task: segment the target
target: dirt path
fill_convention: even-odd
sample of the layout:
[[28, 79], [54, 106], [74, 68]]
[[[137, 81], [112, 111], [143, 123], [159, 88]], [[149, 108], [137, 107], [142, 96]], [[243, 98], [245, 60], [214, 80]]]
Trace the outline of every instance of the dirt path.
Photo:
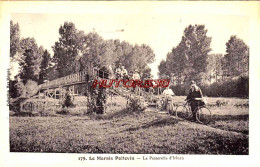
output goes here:
[[[239, 135], [248, 136], [248, 135], [243, 133], [232, 131], [225, 130], [213, 127], [212, 127], [209, 125], [205, 125], [198, 123], [187, 121], [185, 120], [182, 122], [179, 123], [182, 124], [186, 126], [189, 126], [195, 129], [199, 129], [201, 130], [215, 132], [221, 134], [228, 134]], [[174, 116], [170, 116], [175, 118], [177, 117]], [[180, 119], [182, 120], [184, 119], [178, 118], [176, 119]]]
[[164, 111], [162, 111], [158, 112], [158, 111], [152, 108], [149, 108], [149, 109], [145, 111], [148, 112], [154, 112], [163, 115], [167, 115], [175, 119], [181, 120], [181, 122], [178, 122], [181, 124], [187, 127], [188, 128], [198, 129], [201, 130], [206, 131], [215, 132], [219, 134], [228, 134], [239, 135], [246, 136], [248, 137], [249, 135], [243, 133], [230, 130], [226, 130], [214, 127], [213, 128], [210, 124], [208, 125], [204, 125], [196, 122], [192, 122], [175, 116], [169, 115], [168, 112]]

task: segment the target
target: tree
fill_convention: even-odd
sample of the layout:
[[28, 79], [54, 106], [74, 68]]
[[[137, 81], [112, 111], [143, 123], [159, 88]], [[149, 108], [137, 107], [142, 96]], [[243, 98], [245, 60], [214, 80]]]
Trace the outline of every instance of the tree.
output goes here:
[[14, 24], [13, 21], [10, 21], [10, 53], [11, 61], [13, 60], [17, 52], [19, 52], [20, 48], [20, 30], [19, 25], [18, 23]]
[[131, 50], [131, 45], [124, 43], [125, 47], [123, 47], [124, 52], [123, 57], [119, 58], [121, 59], [121, 63], [125, 66], [128, 71], [132, 71], [136, 69], [138, 69], [142, 76], [143, 75], [150, 76], [151, 74], [150, 75], [151, 70], [149, 70], [148, 64], [153, 63], [155, 55], [152, 49], [147, 45], [135, 45]]
[[117, 59], [115, 52], [115, 50], [116, 48], [113, 40], [105, 40], [95, 32], [90, 32], [86, 37], [86, 47], [81, 61], [82, 63], [80, 64], [85, 64], [91, 62], [93, 65], [98, 67], [101, 68], [105, 66], [107, 66], [114, 63]]
[[31, 49], [27, 50], [29, 49], [25, 50], [24, 54], [22, 55], [25, 57], [24, 61], [20, 63], [20, 65], [22, 68], [21, 72], [20, 73], [20, 77], [23, 81], [24, 84], [26, 84], [29, 79], [34, 80], [32, 81], [37, 81], [37, 77], [34, 72], [34, 64], [33, 59], [34, 55], [32, 54], [34, 54], [32, 50]]
[[171, 52], [167, 54], [166, 63], [166, 70], [168, 77], [169, 78], [173, 78], [171, 79], [175, 80], [176, 84], [180, 84], [184, 82], [185, 76], [185, 70], [187, 70], [188, 66], [188, 62], [186, 57], [184, 56], [185, 48], [181, 45], [184, 43], [180, 43], [177, 47], [172, 49], [172, 52]]
[[59, 78], [58, 76], [59, 76], [57, 69], [56, 71], [56, 66], [49, 66], [49, 68], [47, 70], [46, 80], [50, 80], [49, 81]]
[[207, 69], [207, 74], [206, 74], [208, 79], [211, 84], [214, 78], [215, 81], [218, 81], [219, 76], [222, 76], [222, 63], [223, 55], [221, 54], [210, 54], [207, 59], [208, 64]]
[[202, 76], [205, 77], [207, 76], [203, 74], [205, 74], [207, 70], [207, 59], [208, 55], [211, 50], [210, 45], [211, 41], [211, 37], [207, 37], [207, 31], [204, 25], [189, 25], [184, 31], [184, 33], [180, 42], [177, 46], [173, 48], [171, 52], [167, 54], [166, 64], [166, 68], [167, 74], [169, 78], [173, 76], [176, 78], [178, 83], [189, 83], [189, 81], [194, 80], [204, 85], [205, 78], [201, 78]]
[[124, 50], [123, 51], [123, 46], [124, 40], [123, 42], [119, 42], [121, 41], [117, 39], [118, 40], [114, 40], [114, 44], [115, 48], [114, 52], [116, 59], [115, 63], [114, 61], [114, 66], [119, 64], [120, 61], [121, 63], [120, 59], [123, 58]]
[[43, 55], [42, 58], [41, 64], [40, 66], [40, 70], [38, 84], [42, 84], [44, 81], [45, 80], [47, 79], [47, 74], [50, 63], [50, 59], [51, 59], [50, 55], [47, 50], [45, 50]]
[[152, 75], [151, 74], [151, 70], [148, 66], [148, 64], [153, 63], [154, 61], [155, 56], [154, 52], [151, 48], [150, 46], [143, 44], [140, 47], [139, 45], [140, 54], [138, 55], [134, 55], [136, 56], [132, 58], [134, 58], [133, 61], [136, 65], [140, 72], [148, 76]]
[[85, 39], [84, 40], [83, 44], [80, 50], [79, 49], [79, 54], [77, 57], [75, 62], [77, 71], [87, 70], [87, 69], [90, 65], [93, 66], [101, 68], [101, 67], [105, 66], [110, 63], [111, 63], [111, 59], [113, 51], [113, 43], [110, 43], [113, 41], [104, 41], [102, 37], [100, 36], [95, 32], [91, 32], [81, 38]]
[[206, 71], [207, 63], [207, 59], [208, 55], [211, 50], [210, 45], [211, 41], [211, 37], [207, 37], [207, 30], [206, 30], [204, 25], [194, 25], [196, 26], [189, 25], [184, 31], [184, 35], [182, 39], [182, 41], [185, 45], [186, 51], [185, 49], [184, 55], [186, 56], [188, 64], [186, 74], [186, 80], [188, 81], [193, 80], [197, 80], [199, 83], [201, 80], [200, 78], [201, 74], [199, 73], [205, 73]]
[[162, 60], [159, 65], [158, 67], [159, 73], [158, 71], [159, 78], [164, 79], [168, 76], [166, 71], [167, 71], [166, 65], [166, 61], [164, 60]]
[[13, 21], [10, 21], [10, 75], [12, 78], [15, 77], [16, 73], [15, 72], [15, 68], [20, 60], [19, 54], [20, 52], [20, 30], [19, 25], [18, 23], [14, 24]]
[[229, 40], [226, 44], [226, 49], [227, 55], [226, 53], [223, 60], [222, 69], [224, 71], [224, 75], [233, 77], [235, 76], [244, 75], [248, 75], [249, 65], [249, 47], [245, 44], [243, 40], [234, 35], [232, 36], [231, 36]]
[[30, 52], [30, 58], [32, 62], [31, 62], [32, 67], [29, 67], [33, 70], [34, 76], [35, 74], [37, 81], [38, 79], [38, 78], [40, 70], [40, 66], [42, 58], [42, 57], [44, 50], [42, 46], [38, 47], [38, 46], [35, 39], [33, 38], [22, 38], [20, 44], [21, 51], [20, 49], [21, 54], [19, 63], [22, 69], [23, 67], [21, 65], [22, 63], [23, 65], [26, 58], [26, 56], [24, 56], [29, 54], [24, 52], [28, 51]]
[[153, 51], [150, 46], [146, 45], [136, 45], [134, 46], [125, 41], [121, 42], [118, 40], [105, 40], [95, 32], [91, 32], [85, 35], [83, 31], [80, 31], [76, 29], [74, 24], [72, 23], [65, 22], [63, 26], [61, 26], [59, 30], [60, 36], [59, 41], [55, 43], [53, 47], [54, 55], [53, 59], [55, 64], [55, 69], [51, 69], [58, 72], [58, 78], [73, 73], [85, 70], [90, 66], [94, 66], [100, 68], [104, 68], [111, 64], [113, 68], [120, 64], [124, 65], [127, 70], [130, 71], [138, 68], [141, 73], [145, 73], [146, 75], [150, 75], [151, 69], [149, 69], [148, 64], [153, 62], [155, 55]]
[[113, 64], [117, 59], [117, 54], [115, 53], [116, 47], [113, 40], [107, 40], [103, 41], [103, 42], [101, 46], [101, 54], [102, 56], [100, 61], [102, 64], [103, 65], [107, 66]]
[[130, 56], [131, 58], [133, 51], [133, 45], [127, 42], [123, 41], [117, 46], [117, 47], [116, 51], [118, 55], [118, 59], [115, 63], [116, 65], [120, 65], [118, 64], [120, 63], [125, 66], [128, 71], [131, 70], [133, 70], [134, 67], [130, 67], [132, 66], [132, 64]]
[[54, 56], [53, 58], [59, 77], [62, 77], [76, 72], [77, 70], [75, 67], [78, 65], [75, 60], [76, 58], [82, 50], [84, 46], [85, 40], [85, 36], [83, 31], [78, 31], [75, 27], [74, 23], [70, 22], [65, 22], [64, 25], [59, 28], [59, 31], [60, 37], [58, 42], [55, 42], [55, 45], [52, 47], [54, 52]]

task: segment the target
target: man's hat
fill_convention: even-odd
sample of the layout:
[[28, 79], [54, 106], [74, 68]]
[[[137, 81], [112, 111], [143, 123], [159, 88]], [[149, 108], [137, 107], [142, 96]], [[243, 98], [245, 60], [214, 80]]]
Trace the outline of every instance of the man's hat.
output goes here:
[[193, 80], [192, 79], [191, 84], [195, 84], [197, 83]]

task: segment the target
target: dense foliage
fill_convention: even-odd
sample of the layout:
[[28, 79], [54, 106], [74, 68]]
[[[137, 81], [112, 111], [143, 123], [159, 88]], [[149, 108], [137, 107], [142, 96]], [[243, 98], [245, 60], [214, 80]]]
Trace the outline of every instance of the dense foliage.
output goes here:
[[134, 46], [129, 43], [124, 41], [122, 43], [118, 40], [105, 40], [95, 32], [90, 32], [87, 34], [80, 30], [76, 29], [74, 23], [70, 22], [66, 22], [60, 27], [59, 31], [60, 37], [53, 47], [54, 54], [53, 61], [55, 65], [55, 69], [58, 75], [56, 78], [71, 74], [77, 72], [85, 70], [87, 68], [87, 64], [91, 63], [99, 68], [106, 67], [110, 65], [115, 69], [116, 66], [120, 64], [124, 66], [128, 71], [132, 71], [138, 69], [142, 73], [148, 73], [150, 76], [150, 71], [148, 65], [149, 63], [153, 63], [155, 55], [152, 49], [147, 45], [136, 45]]
[[[210, 49], [211, 38], [207, 36], [207, 31], [203, 25], [189, 25], [185, 30], [180, 43], [169, 52], [166, 59], [161, 61], [159, 66], [158, 66], [160, 78], [171, 78], [173, 86], [173, 89], [177, 95], [184, 95], [189, 85], [191, 80], [195, 80], [203, 89], [208, 96], [225, 96], [229, 97], [233, 96], [238, 97], [248, 97], [248, 81], [249, 59], [249, 48], [243, 41], [236, 36], [231, 36], [226, 45], [226, 53], [224, 56], [221, 54], [210, 54], [211, 48]], [[240, 77], [240, 79], [236, 79]]]
[[[74, 23], [70, 22], [65, 22], [58, 30], [60, 37], [52, 47], [54, 55], [50, 55], [50, 53], [41, 46], [38, 46], [34, 38], [21, 38], [19, 25], [10, 21], [10, 46], [11, 64], [15, 61], [19, 63], [20, 67], [20, 71], [16, 78], [20, 78], [25, 85], [29, 79], [41, 84], [46, 80], [52, 80], [74, 73], [86, 70], [90, 63], [94, 66], [105, 69], [110, 65], [114, 70], [119, 64], [125, 66], [129, 73], [138, 68], [142, 80], [151, 75], [151, 70], [148, 65], [154, 62], [155, 56], [154, 52], [150, 46], [145, 44], [139, 45], [133, 45], [125, 41], [121, 41], [116, 39], [105, 40], [98, 34], [94, 31], [86, 33], [77, 29]], [[158, 67], [159, 71], [159, 77], [165, 79], [172, 79], [176, 95], [185, 93], [184, 87], [187, 87], [191, 80], [195, 80], [210, 96], [229, 96], [248, 97], [248, 79], [241, 79], [241, 84], [237, 83], [233, 88], [224, 88], [226, 83], [240, 81], [230, 81], [234, 78], [241, 77], [248, 78], [249, 60], [249, 48], [241, 39], [236, 36], [231, 36], [226, 45], [226, 55], [211, 53], [211, 38], [207, 34], [207, 30], [204, 25], [189, 25], [185, 29], [182, 37], [180, 43], [167, 54], [166, 60], [162, 60]], [[16, 87], [11, 83], [10, 95], [14, 96], [18, 95]], [[233, 93], [224, 93], [226, 89], [230, 91], [234, 89]]]
[[166, 61], [162, 61], [159, 67], [159, 72], [162, 76], [160, 77], [167, 76], [170, 78], [174, 77], [177, 83], [185, 83], [194, 80], [201, 82], [201, 76], [206, 72], [207, 68], [207, 58], [211, 50], [210, 45], [211, 41], [211, 37], [207, 37], [207, 31], [204, 25], [196, 25], [194, 26], [190, 25], [184, 30], [184, 34], [182, 37], [181, 41], [178, 46], [173, 48], [167, 55]]
[[[230, 79], [223, 82], [216, 82], [210, 85], [202, 85], [198, 87], [200, 87], [202, 91], [204, 96], [219, 97], [235, 97], [248, 98], [249, 96], [249, 78], [245, 76], [242, 76], [236, 79]], [[189, 87], [185, 85], [177, 85], [171, 87], [176, 95], [178, 96], [183, 95], [187, 95]]]

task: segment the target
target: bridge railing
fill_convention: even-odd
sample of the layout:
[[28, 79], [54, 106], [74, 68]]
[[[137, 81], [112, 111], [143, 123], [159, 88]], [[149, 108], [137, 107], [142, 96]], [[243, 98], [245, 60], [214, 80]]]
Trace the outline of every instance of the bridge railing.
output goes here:
[[51, 88], [56, 88], [61, 86], [77, 84], [78, 83], [82, 83], [86, 82], [86, 75], [92, 75], [100, 78], [104, 78], [109, 75], [109, 73], [96, 67], [87, 67], [87, 70], [85, 71], [78, 72], [78, 73], [65, 76], [51, 81], [47, 81], [47, 82], [40, 85], [39, 86], [41, 90]]
[[39, 84], [40, 88], [40, 89], [44, 89], [56, 87], [67, 85], [78, 83], [86, 82], [85, 81], [85, 77], [88, 72], [86, 71], [81, 71], [81, 72], [74, 74], [73, 74], [63, 77], [50, 81], [47, 82], [40, 85]]

